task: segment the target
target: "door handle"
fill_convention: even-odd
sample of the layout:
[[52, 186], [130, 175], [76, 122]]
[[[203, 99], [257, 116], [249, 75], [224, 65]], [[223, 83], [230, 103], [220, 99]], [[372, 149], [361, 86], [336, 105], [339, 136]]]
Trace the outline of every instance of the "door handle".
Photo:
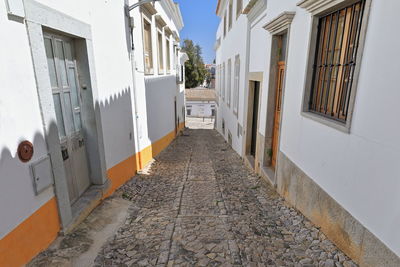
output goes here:
[[61, 151], [62, 155], [63, 161], [67, 160], [69, 157], [68, 149], [66, 147], [62, 147]]

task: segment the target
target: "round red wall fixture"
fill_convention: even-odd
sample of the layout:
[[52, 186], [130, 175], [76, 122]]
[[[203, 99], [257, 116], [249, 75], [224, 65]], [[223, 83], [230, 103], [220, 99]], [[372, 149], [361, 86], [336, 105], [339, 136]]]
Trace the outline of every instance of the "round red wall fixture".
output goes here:
[[30, 161], [33, 156], [34, 151], [32, 143], [28, 141], [24, 141], [20, 143], [18, 147], [18, 155], [19, 159], [23, 162], [26, 162]]

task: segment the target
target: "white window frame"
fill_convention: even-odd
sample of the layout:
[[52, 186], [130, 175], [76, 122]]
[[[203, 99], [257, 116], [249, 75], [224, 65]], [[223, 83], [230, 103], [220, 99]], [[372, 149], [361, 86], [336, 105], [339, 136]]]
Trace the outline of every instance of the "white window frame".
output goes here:
[[362, 63], [362, 59], [368, 25], [371, 4], [372, 0], [366, 0], [364, 9], [363, 22], [361, 26], [359, 40], [358, 50], [356, 60], [357, 63], [354, 70], [352, 87], [349, 102], [350, 102], [348, 112], [347, 119], [345, 123], [335, 121], [335, 120], [315, 114], [309, 111], [308, 106], [309, 97], [310, 97], [313, 72], [312, 70], [315, 57], [315, 52], [317, 48], [317, 39], [319, 18], [337, 9], [343, 8], [355, 2], [354, 0], [338, 0], [331, 3], [329, 0], [317, 0], [318, 4], [316, 5], [313, 0], [304, 0], [297, 4], [300, 7], [305, 9], [311, 13], [311, 28], [309, 40], [309, 46], [307, 55], [306, 74], [303, 92], [303, 97], [301, 115], [305, 117], [345, 133], [350, 133], [351, 124], [355, 102], [355, 97], [357, 92], [359, 75]]
[[219, 69], [219, 65], [217, 65], [216, 68], [216, 94], [218, 98], [220, 95], [220, 76]]
[[233, 109], [233, 113], [237, 116], [238, 116], [239, 96], [239, 90], [240, 72], [240, 55], [236, 55], [235, 58], [234, 77], [234, 88]]
[[227, 92], [226, 100], [227, 106], [230, 107], [231, 101], [231, 94], [232, 76], [232, 64], [231, 59], [228, 59], [227, 68], [227, 87], [226, 94]]
[[[151, 18], [152, 17], [147, 14], [146, 14], [142, 11], [142, 35], [143, 55], [143, 60], [144, 74], [147, 75], [154, 75], [154, 62], [153, 43], [153, 37], [152, 30], [153, 26]], [[150, 42], [149, 46], [150, 50], [149, 54], [151, 65], [149, 69], [146, 64], [145, 39], [145, 30], [144, 28], [146, 22], [150, 27]]]
[[225, 101], [225, 77], [226, 77], [225, 74], [225, 61], [222, 66], [222, 90], [221, 95], [222, 93], [222, 100]]
[[171, 44], [171, 40], [166, 35], [165, 40], [165, 44], [166, 52], [165, 50], [166, 58], [166, 73], [169, 74], [171, 73], [171, 47], [170, 49]]
[[[158, 57], [157, 60], [158, 74], [160, 75], [164, 75], [165, 73], [164, 54], [164, 50], [163, 31], [157, 25], [157, 39], [156, 37], [157, 45], [157, 53]], [[161, 43], [160, 40], [160, 36], [161, 38]]]

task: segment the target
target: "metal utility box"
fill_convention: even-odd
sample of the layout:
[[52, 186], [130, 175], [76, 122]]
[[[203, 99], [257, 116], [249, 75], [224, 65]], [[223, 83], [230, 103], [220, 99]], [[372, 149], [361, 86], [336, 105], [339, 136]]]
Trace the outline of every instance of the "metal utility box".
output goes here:
[[53, 185], [53, 180], [54, 182], [51, 161], [49, 156], [47, 156], [37, 161], [31, 165], [31, 170], [33, 182], [35, 193], [37, 195], [50, 186]]

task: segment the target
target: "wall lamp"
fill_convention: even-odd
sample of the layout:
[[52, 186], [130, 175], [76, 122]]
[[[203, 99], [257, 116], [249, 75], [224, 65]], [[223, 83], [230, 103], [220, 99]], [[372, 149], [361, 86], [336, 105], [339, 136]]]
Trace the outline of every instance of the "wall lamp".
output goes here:
[[144, 4], [153, 2], [153, 3], [158, 1], [162, 1], [160, 0], [144, 0], [140, 1], [130, 6], [129, 6], [128, 10], [130, 11], [137, 7], [138, 7]]

